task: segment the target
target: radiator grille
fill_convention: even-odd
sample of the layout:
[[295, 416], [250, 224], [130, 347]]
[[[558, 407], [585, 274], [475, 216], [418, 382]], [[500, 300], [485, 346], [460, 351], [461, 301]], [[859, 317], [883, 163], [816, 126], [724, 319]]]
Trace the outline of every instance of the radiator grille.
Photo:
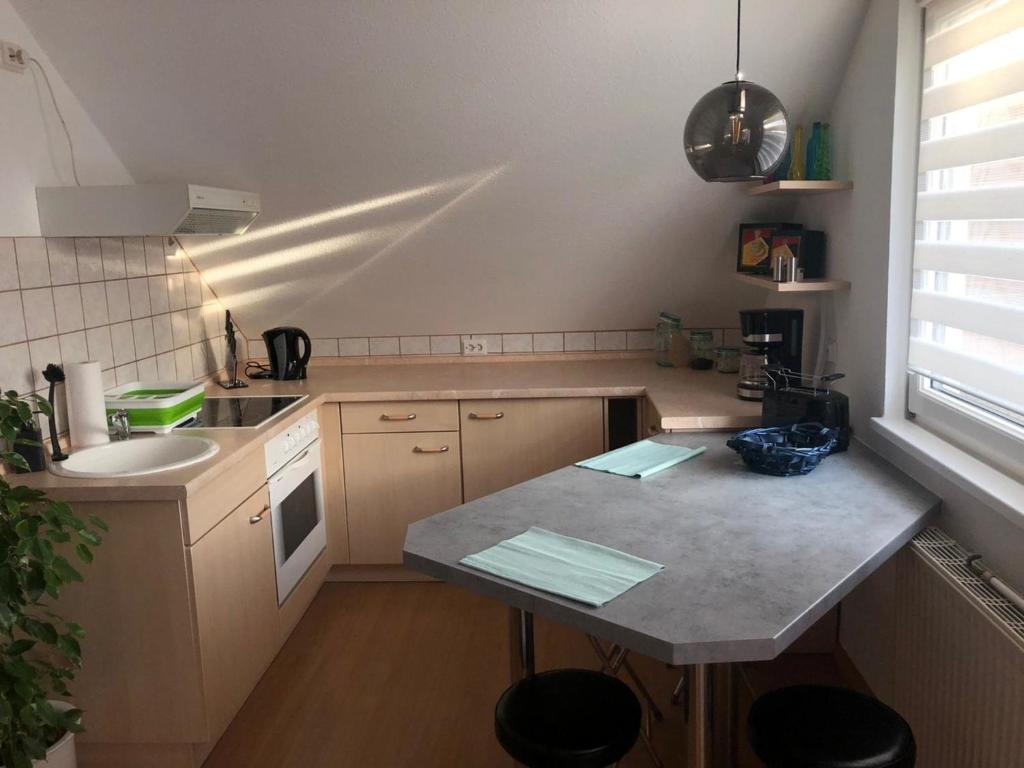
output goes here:
[[980, 608], [1024, 649], [1024, 613], [971, 571], [966, 565], [967, 551], [940, 529], [929, 527], [913, 538], [913, 547], [929, 560], [952, 580], [955, 585], [978, 603]]

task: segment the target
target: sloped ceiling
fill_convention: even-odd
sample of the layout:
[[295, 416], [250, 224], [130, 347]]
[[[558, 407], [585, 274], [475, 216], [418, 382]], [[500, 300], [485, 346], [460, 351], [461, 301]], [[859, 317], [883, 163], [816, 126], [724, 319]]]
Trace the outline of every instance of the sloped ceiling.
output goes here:
[[[790, 209], [747, 197], [736, 186], [703, 184], [689, 169], [682, 149], [682, 125], [699, 95], [732, 76], [735, 5], [725, 0], [351, 0], [268, 2], [249, 0], [75, 0], [14, 0], [15, 6], [136, 181], [180, 180], [258, 191], [264, 212], [248, 237], [185, 244], [219, 295], [230, 305], [248, 334], [282, 322], [302, 325], [315, 336], [590, 329], [648, 326], [658, 308], [680, 310], [688, 324], [734, 325], [737, 305], [757, 298], [731, 280], [735, 224], [751, 217], [784, 216]], [[744, 11], [744, 70], [747, 77], [774, 90], [797, 121], [826, 117], [864, 13], [864, 0], [747, 0]]]

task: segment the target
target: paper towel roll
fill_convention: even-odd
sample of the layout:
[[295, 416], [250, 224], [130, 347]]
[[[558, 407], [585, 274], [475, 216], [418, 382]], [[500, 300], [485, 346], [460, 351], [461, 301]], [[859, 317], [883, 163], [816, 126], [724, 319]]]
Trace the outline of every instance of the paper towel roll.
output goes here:
[[68, 418], [69, 438], [72, 448], [83, 448], [109, 442], [101, 364], [95, 361], [65, 363], [66, 391]]

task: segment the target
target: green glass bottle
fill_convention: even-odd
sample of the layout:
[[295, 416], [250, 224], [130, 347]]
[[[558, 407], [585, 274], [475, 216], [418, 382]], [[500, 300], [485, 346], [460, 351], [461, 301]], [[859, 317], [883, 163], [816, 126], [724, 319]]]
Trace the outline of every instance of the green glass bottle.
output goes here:
[[803, 136], [802, 126], [798, 125], [795, 129], [794, 136], [791, 145], [791, 156], [788, 175], [788, 179], [793, 180], [800, 180], [804, 179], [805, 171], [805, 162]]
[[832, 180], [831, 156], [832, 152], [830, 134], [830, 127], [829, 123], [823, 123], [819, 139], [816, 149], [816, 155], [814, 161], [814, 178], [821, 180]]

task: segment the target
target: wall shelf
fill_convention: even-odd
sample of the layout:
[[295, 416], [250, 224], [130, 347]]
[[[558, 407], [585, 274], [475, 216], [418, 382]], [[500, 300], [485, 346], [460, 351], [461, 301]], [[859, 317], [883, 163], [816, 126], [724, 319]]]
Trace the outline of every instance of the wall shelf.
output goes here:
[[773, 281], [770, 277], [739, 273], [735, 273], [736, 277], [739, 281], [778, 293], [801, 293], [845, 291], [850, 289], [851, 283], [845, 280], [823, 279], [811, 279], [795, 282], [787, 282], [781, 283]]
[[853, 181], [819, 180], [782, 180], [769, 183], [752, 185], [749, 189], [749, 195], [763, 195], [767, 194], [780, 195], [808, 195], [849, 190], [853, 188]]

